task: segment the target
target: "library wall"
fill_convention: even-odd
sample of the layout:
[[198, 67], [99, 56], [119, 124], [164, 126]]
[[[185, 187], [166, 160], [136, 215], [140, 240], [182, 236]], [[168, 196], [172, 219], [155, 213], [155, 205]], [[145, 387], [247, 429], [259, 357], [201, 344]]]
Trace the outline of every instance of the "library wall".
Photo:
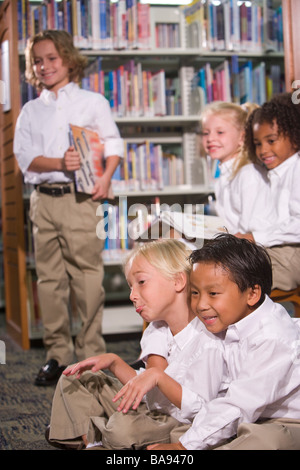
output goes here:
[[[200, 158], [197, 134], [200, 113], [206, 103], [216, 100], [233, 101], [239, 103], [253, 101], [261, 104], [275, 93], [285, 90], [283, 50], [283, 28], [281, 0], [259, 0], [251, 2], [220, 2], [193, 0], [188, 7], [169, 7], [143, 5], [137, 1], [120, 0], [116, 3], [109, 0], [47, 0], [32, 2], [26, 0], [4, 1], [1, 9], [2, 39], [6, 38], [10, 29], [11, 67], [13, 71], [12, 112], [2, 113], [2, 131], [11, 133], [3, 139], [9, 142], [2, 164], [2, 192], [3, 206], [10, 193], [9, 208], [15, 207], [15, 213], [3, 211], [3, 227], [7, 307], [9, 320], [24, 337], [22, 345], [28, 347], [30, 337], [41, 332], [40, 312], [37, 300], [31, 222], [28, 215], [29, 197], [33, 187], [22, 185], [22, 177], [14, 160], [11, 146], [15, 121], [22, 105], [36, 96], [36, 92], [25, 82], [25, 65], [24, 50], [27, 38], [43, 29], [65, 29], [73, 35], [75, 44], [88, 58], [89, 64], [81, 84], [83, 88], [101, 93], [108, 99], [115, 119], [125, 143], [125, 159], [113, 177], [112, 184], [116, 199], [102, 205], [114, 235], [106, 239], [104, 257], [107, 268], [107, 285], [123, 286], [119, 272], [115, 276], [113, 271], [119, 269], [122, 256], [132, 247], [133, 241], [127, 234], [132, 218], [128, 217], [129, 208], [136, 204], [133, 216], [139, 215], [143, 232], [151, 218], [156, 217], [162, 204], [203, 204], [211, 192], [216, 170], [205, 158]], [[148, 208], [147, 215], [137, 209], [138, 204]], [[20, 294], [14, 295], [13, 284], [18, 286]], [[14, 175], [14, 184], [10, 178], [9, 173]], [[128, 291], [124, 288], [124, 299]]]

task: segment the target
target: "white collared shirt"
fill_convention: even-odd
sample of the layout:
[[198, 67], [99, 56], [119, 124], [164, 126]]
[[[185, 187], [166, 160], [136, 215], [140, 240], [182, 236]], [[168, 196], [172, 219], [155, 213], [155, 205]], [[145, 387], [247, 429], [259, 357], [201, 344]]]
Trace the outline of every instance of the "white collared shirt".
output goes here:
[[286, 244], [300, 243], [300, 155], [297, 153], [290, 157], [274, 169], [268, 171], [267, 175], [269, 180], [267, 196], [271, 200], [273, 210], [269, 214], [267, 220], [268, 224], [267, 227], [256, 224], [252, 231], [255, 241], [265, 246], [270, 246]]
[[240, 321], [228, 327], [224, 341], [225, 359], [228, 370], [228, 378], [230, 383], [226, 394], [213, 400], [202, 407], [196, 416], [191, 427], [180, 439], [183, 446], [189, 450], [206, 449], [212, 446], [220, 445], [223, 439], [228, 439], [236, 434], [238, 425], [243, 422], [255, 422], [260, 418], [285, 418], [300, 419], [300, 329], [282, 306], [273, 302], [267, 295], [264, 303], [252, 313]]
[[272, 218], [273, 210], [272, 202], [268, 196], [268, 187], [267, 170], [261, 166], [250, 163], [240, 168], [240, 169], [232, 180], [230, 188], [230, 203], [232, 212], [235, 214], [236, 225], [232, 233], [251, 233], [254, 227], [260, 227], [261, 229], [265, 226], [269, 226], [269, 220]]
[[223, 344], [219, 337], [208, 332], [201, 321], [196, 317], [180, 332], [174, 336], [165, 322], [153, 322], [146, 328], [141, 341], [141, 357], [144, 361], [149, 354], [159, 354], [167, 359], [168, 365], [165, 372], [182, 386], [182, 395], [181, 410], [172, 404], [156, 387], [146, 394], [146, 402], [149, 409], [158, 411], [172, 416], [181, 422], [189, 423], [205, 402], [212, 400], [227, 385], [223, 384], [224, 375]]
[[219, 164], [220, 173], [219, 177], [215, 180], [214, 189], [216, 200], [216, 204], [215, 204], [217, 215], [223, 219], [229, 232], [233, 232], [238, 222], [238, 215], [232, 209], [232, 205], [230, 200], [231, 196], [231, 178], [235, 159], [234, 158]]
[[100, 94], [81, 89], [73, 81], [59, 89], [57, 99], [53, 92], [44, 89], [39, 97], [26, 103], [23, 107], [17, 120], [14, 141], [14, 152], [21, 170], [24, 175], [25, 182], [36, 184], [44, 182], [52, 183], [59, 182], [68, 182], [72, 181], [72, 175], [65, 172], [55, 172], [35, 173], [27, 170], [32, 161], [38, 156], [43, 156], [51, 158], [62, 158], [69, 145], [69, 124], [85, 127], [98, 133], [104, 144], [104, 157], [115, 155], [123, 157], [123, 141], [120, 137], [119, 131], [113, 119], [108, 101]]
[[234, 234], [238, 232], [244, 233], [251, 232], [251, 227], [261, 227], [266, 223], [266, 219], [270, 211], [269, 203], [268, 199], [265, 195], [267, 190], [268, 181], [266, 176], [267, 172], [264, 168], [250, 163], [240, 168], [236, 175], [232, 177], [235, 161], [235, 159], [231, 159], [220, 165], [220, 175], [215, 184], [216, 206], [217, 213], [224, 221], [229, 232]]

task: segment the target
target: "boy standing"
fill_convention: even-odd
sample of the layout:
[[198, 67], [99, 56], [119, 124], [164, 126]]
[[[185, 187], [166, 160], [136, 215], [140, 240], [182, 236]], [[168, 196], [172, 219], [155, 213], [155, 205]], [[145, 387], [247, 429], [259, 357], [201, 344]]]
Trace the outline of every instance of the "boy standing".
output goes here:
[[272, 282], [272, 271], [269, 257], [263, 248], [247, 240], [224, 234], [212, 240], [201, 249], [193, 252], [191, 258], [193, 269], [190, 279], [191, 283], [192, 308], [211, 333], [224, 333], [225, 358], [228, 370], [229, 387], [225, 395], [213, 400], [200, 410], [188, 430], [184, 427], [179, 427], [173, 435], [181, 436], [179, 441], [168, 446], [149, 446], [148, 449], [207, 449], [216, 448], [224, 450], [300, 450], [300, 371], [299, 364], [300, 334], [299, 329], [282, 306], [273, 302], [269, 298]]
[[[35, 385], [50, 385], [56, 382], [65, 366], [74, 360], [68, 307], [71, 289], [74, 293], [82, 325], [75, 342], [75, 352], [79, 360], [105, 351], [105, 344], [102, 335], [102, 317], [104, 301], [102, 252], [104, 242], [96, 237], [96, 226], [99, 221], [95, 213], [100, 199], [107, 198], [111, 178], [123, 154], [123, 142], [111, 114], [108, 102], [102, 95], [81, 89], [78, 84], [83, 75], [86, 60], [74, 47], [72, 37], [66, 31], [46, 30], [29, 40], [26, 52], [26, 78], [41, 92], [39, 97], [25, 104], [17, 121], [14, 144], [14, 151], [26, 182], [36, 185], [30, 199], [30, 214], [33, 224], [36, 270], [38, 277], [38, 292], [44, 330], [44, 343], [47, 350], [46, 364], [40, 370], [35, 381]], [[69, 144], [69, 123], [96, 131], [104, 144], [105, 170], [102, 176], [96, 180], [92, 196], [76, 193], [74, 187], [74, 171], [80, 168], [80, 155]]]

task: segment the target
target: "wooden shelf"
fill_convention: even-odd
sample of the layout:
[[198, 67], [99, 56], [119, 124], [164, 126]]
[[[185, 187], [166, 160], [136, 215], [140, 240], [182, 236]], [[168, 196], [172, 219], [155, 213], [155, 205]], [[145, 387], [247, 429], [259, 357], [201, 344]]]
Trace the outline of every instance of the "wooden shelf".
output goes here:
[[[17, 0], [5, 0], [1, 3], [0, 16], [0, 32], [1, 42], [9, 41], [10, 57], [11, 95], [11, 111], [0, 113], [1, 143], [1, 173], [3, 246], [5, 284], [5, 296], [7, 331], [24, 349], [30, 348], [30, 339], [27, 308], [26, 259], [24, 237], [24, 205], [22, 189], [23, 178], [13, 154], [13, 141], [14, 129], [20, 109], [19, 62], [24, 63], [24, 52], [18, 51]], [[198, 49], [175, 48], [148, 50], [133, 49], [127, 50], [96, 50], [88, 49], [81, 51], [88, 57], [102, 56], [107, 65], [111, 61], [135, 57], [140, 61], [144, 60], [155, 63], [155, 59], [165, 60], [166, 67], [177, 62], [194, 65], [205, 62], [214, 62], [237, 54], [240, 59], [262, 59], [275, 61], [284, 59], [285, 67], [286, 89], [290, 91], [293, 80], [300, 79], [300, 65], [297, 59], [297, 49], [300, 37], [300, 30], [298, 26], [298, 20], [300, 13], [300, 0], [285, 0], [282, 2], [284, 37], [284, 54], [270, 51], [257, 52], [237, 51], [206, 51]], [[170, 126], [186, 128], [197, 126], [199, 115], [190, 115], [184, 110], [184, 116], [126, 117], [114, 118], [120, 127], [144, 125], [163, 127]], [[166, 187], [160, 194], [156, 191], [140, 191], [132, 193], [117, 193], [117, 196], [137, 197], [142, 198], [161, 195], [174, 197], [180, 193], [193, 196], [210, 193], [212, 189], [206, 184], [194, 185], [193, 175], [189, 175], [189, 184], [175, 187]], [[103, 330], [105, 334], [117, 331], [106, 322], [107, 318], [116, 318], [116, 324], [125, 331], [128, 326], [130, 330], [139, 331], [143, 324], [132, 307], [128, 309], [128, 317], [123, 316], [125, 310], [115, 307], [111, 309], [105, 309]], [[166, 136], [155, 135], [150, 137], [157, 143], [182, 143], [187, 145], [188, 160], [185, 170], [195, 162], [190, 158], [194, 144], [186, 141], [185, 136], [178, 135]], [[193, 168], [194, 178], [199, 181], [197, 174]], [[143, 138], [138, 134], [137, 139]], [[111, 265], [117, 262], [113, 260]]]

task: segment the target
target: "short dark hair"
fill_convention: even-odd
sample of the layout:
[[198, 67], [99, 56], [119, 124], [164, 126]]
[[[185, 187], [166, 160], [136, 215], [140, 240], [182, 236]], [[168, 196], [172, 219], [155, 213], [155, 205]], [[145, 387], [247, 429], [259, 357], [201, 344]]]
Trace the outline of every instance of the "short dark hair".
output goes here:
[[190, 261], [192, 265], [196, 263], [214, 263], [227, 271], [231, 280], [236, 283], [242, 293], [248, 288], [252, 288], [256, 285], [261, 286], [261, 296], [258, 305], [262, 303], [266, 295], [270, 295], [272, 284], [272, 267], [270, 258], [266, 250], [261, 246], [246, 239], [242, 239], [238, 238], [233, 235], [227, 233], [221, 234], [206, 242], [202, 248], [192, 252], [190, 256]]

